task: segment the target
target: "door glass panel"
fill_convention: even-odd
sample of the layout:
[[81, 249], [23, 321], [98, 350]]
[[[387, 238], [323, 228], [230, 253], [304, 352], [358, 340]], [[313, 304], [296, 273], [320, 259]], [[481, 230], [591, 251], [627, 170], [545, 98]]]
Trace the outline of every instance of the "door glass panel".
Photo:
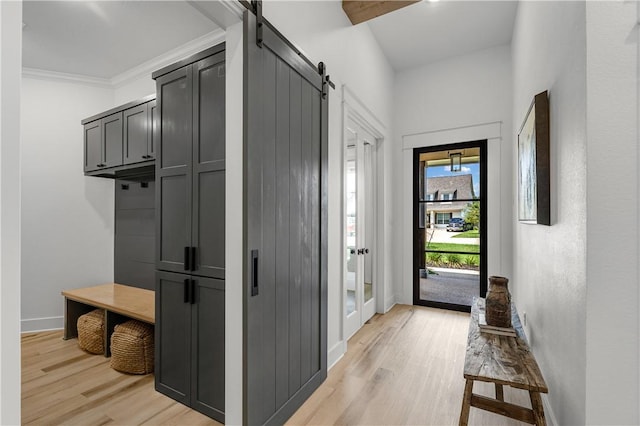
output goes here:
[[373, 271], [372, 254], [370, 248], [374, 246], [373, 242], [374, 234], [374, 216], [373, 193], [372, 145], [368, 143], [364, 143], [363, 170], [364, 202], [365, 206], [363, 214], [364, 218], [364, 226], [365, 228], [363, 237], [364, 245], [364, 302], [366, 303], [373, 298]]
[[346, 279], [347, 295], [346, 310], [348, 315], [354, 312], [356, 308], [356, 284], [357, 262], [356, 234], [357, 230], [356, 222], [357, 204], [356, 154], [356, 145], [347, 147], [346, 153], [346, 237]]
[[[483, 200], [480, 190], [480, 147], [465, 144], [463, 148], [424, 152], [419, 153], [417, 169], [419, 174], [417, 184], [419, 189], [417, 202], [418, 226], [415, 233], [418, 246], [423, 255], [419, 265], [414, 266], [418, 269], [419, 302], [470, 307], [474, 297], [480, 296], [480, 206]], [[456, 169], [452, 170], [452, 154], [461, 154], [461, 162]]]

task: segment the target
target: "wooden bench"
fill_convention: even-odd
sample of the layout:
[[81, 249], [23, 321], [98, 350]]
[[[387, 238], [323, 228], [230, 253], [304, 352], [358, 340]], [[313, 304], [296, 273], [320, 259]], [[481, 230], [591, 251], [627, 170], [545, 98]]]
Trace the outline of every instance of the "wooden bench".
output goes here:
[[136, 319], [151, 324], [155, 324], [155, 292], [130, 286], [112, 283], [97, 286], [63, 291], [62, 294], [65, 298], [64, 335], [65, 340], [77, 337], [77, 321], [80, 316], [97, 308], [104, 310], [105, 318], [105, 332], [104, 337], [105, 357], [110, 356], [110, 338], [116, 325], [131, 319]]
[[[548, 393], [548, 389], [537, 363], [529, 347], [515, 307], [512, 304], [512, 323], [518, 337], [511, 337], [485, 333], [481, 333], [478, 324], [479, 312], [484, 310], [485, 299], [475, 298], [472, 308], [464, 370], [464, 377], [466, 381], [459, 424], [467, 425], [471, 406], [531, 424], [546, 425], [540, 393]], [[504, 402], [503, 389], [504, 385], [529, 391], [532, 409]], [[473, 393], [473, 381], [481, 381], [495, 383], [495, 399], [479, 395]]]

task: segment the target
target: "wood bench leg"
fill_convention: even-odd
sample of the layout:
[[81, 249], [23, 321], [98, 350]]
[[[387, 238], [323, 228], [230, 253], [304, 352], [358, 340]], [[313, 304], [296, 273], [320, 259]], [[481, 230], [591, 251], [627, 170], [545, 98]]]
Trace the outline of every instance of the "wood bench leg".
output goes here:
[[500, 401], [504, 402], [504, 399], [503, 386], [499, 384], [495, 384], [495, 390], [496, 398], [499, 402]]
[[541, 393], [530, 391], [530, 398], [532, 406], [533, 415], [534, 415], [535, 424], [539, 426], [546, 426], [546, 422], [544, 414], [543, 406], [540, 394]]
[[465, 387], [462, 404], [461, 412], [459, 422], [459, 426], [467, 426], [468, 422], [471, 405], [472, 394], [473, 390], [473, 380], [467, 378], [466, 382]]

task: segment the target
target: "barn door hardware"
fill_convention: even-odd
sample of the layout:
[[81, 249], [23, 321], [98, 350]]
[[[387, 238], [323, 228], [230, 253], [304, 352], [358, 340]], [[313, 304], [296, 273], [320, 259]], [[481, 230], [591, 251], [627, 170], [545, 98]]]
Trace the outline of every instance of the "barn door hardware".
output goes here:
[[321, 62], [319, 63], [318, 64], [318, 71], [319, 73], [322, 77], [322, 99], [326, 99], [327, 97], [327, 91], [328, 93], [327, 85], [328, 85], [333, 89], [335, 90], [335, 84], [330, 80], [330, 76], [326, 74], [326, 67], [324, 63], [325, 62]]
[[255, 14], [256, 18], [256, 43], [258, 47], [262, 48], [263, 44], [263, 27], [262, 4], [262, 0], [252, 0], [251, 5]]

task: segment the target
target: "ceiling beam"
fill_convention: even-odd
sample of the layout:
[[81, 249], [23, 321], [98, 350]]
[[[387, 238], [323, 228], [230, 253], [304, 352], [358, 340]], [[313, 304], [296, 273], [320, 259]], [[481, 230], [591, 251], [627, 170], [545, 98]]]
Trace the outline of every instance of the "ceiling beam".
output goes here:
[[353, 25], [361, 23], [404, 7], [422, 1], [420, 0], [393, 0], [389, 1], [367, 0], [342, 0], [342, 7], [344, 11], [349, 18]]

